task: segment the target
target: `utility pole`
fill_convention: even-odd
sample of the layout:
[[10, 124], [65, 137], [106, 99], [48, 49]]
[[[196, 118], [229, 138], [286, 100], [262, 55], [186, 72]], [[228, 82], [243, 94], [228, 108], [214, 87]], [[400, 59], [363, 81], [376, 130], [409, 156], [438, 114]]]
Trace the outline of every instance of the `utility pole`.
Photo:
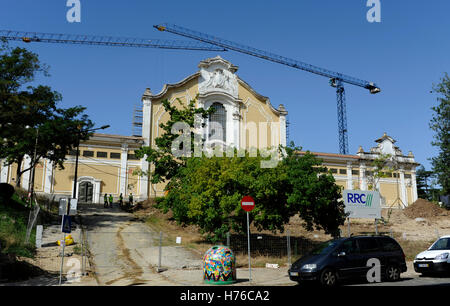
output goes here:
[[31, 208], [33, 204], [34, 192], [35, 171], [36, 164], [37, 150], [37, 149], [39, 133], [39, 127], [38, 127], [36, 132], [36, 136], [35, 143], [33, 161], [32, 160], [33, 165], [31, 171], [31, 189], [29, 188], [31, 194], [30, 195], [30, 204], [29, 202], [30, 208]]

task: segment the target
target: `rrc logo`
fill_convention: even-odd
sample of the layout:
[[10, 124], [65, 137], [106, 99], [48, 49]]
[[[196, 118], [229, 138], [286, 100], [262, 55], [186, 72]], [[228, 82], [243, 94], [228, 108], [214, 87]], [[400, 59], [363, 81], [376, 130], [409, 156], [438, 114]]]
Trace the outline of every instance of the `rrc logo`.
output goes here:
[[373, 194], [368, 194], [348, 193], [347, 196], [347, 203], [360, 204], [364, 204], [364, 206], [369, 207], [371, 207], [372, 206]]

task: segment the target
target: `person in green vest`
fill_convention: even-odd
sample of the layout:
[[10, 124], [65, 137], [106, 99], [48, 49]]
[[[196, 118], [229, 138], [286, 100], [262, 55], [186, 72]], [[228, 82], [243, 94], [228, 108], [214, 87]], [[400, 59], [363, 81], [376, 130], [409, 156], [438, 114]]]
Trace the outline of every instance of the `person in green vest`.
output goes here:
[[106, 192], [104, 195], [104, 207], [106, 208], [108, 205], [108, 198]]
[[112, 194], [110, 194], [109, 198], [109, 202], [111, 209], [112, 207], [113, 201], [113, 197]]
[[130, 193], [129, 198], [129, 205], [132, 206], [133, 206], [133, 197], [132, 193]]
[[119, 206], [122, 207], [123, 205], [123, 195], [124, 194], [120, 193], [119, 200]]

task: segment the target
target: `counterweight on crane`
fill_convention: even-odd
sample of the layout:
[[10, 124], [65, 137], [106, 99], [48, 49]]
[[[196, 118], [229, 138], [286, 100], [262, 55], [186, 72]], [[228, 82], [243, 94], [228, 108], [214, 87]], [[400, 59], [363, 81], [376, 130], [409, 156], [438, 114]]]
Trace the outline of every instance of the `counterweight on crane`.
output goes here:
[[160, 31], [164, 31], [221, 47], [267, 60], [319, 75], [330, 78], [330, 85], [336, 88], [337, 102], [338, 118], [339, 146], [341, 154], [348, 154], [348, 136], [346, 112], [345, 94], [344, 83], [346, 83], [367, 89], [372, 95], [381, 91], [379, 87], [373, 83], [316, 66], [261, 50], [203, 33], [185, 28], [177, 25], [165, 23], [160, 25], [153, 26]]

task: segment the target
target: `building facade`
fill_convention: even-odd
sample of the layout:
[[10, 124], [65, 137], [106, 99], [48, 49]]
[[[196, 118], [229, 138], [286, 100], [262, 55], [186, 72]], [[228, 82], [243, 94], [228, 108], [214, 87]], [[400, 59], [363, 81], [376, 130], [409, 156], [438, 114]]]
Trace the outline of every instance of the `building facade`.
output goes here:
[[[91, 203], [102, 203], [104, 194], [112, 195], [116, 200], [121, 193], [125, 196], [132, 193], [137, 198], [147, 198], [148, 182], [147, 177], [141, 177], [135, 172], [142, 168], [142, 161], [134, 157], [134, 150], [142, 146], [144, 142], [142, 137], [112, 135], [102, 134], [95, 134], [89, 140], [80, 144], [80, 153], [78, 163], [77, 179], [76, 183], [77, 197], [80, 202]], [[34, 192], [48, 195], [56, 200], [61, 197], [72, 197], [75, 185], [74, 181], [75, 173], [76, 151], [71, 151], [64, 163], [64, 169], [60, 169], [48, 160], [42, 160], [36, 165]], [[0, 182], [6, 182], [15, 185], [17, 180], [16, 173], [17, 165], [4, 166], [1, 162]], [[22, 175], [20, 185], [23, 189], [28, 189], [30, 178], [29, 171]], [[22, 164], [23, 169], [28, 168], [30, 163], [29, 156]]]
[[[362, 190], [379, 190], [383, 207], [388, 208], [403, 208], [415, 202], [417, 199], [416, 167], [420, 165], [415, 161], [412, 152], [405, 156], [402, 152], [395, 144], [396, 141], [385, 133], [382, 137], [376, 140], [377, 145], [373, 147], [366, 153], [360, 145], [357, 155], [345, 155], [330, 153], [326, 153], [310, 152], [323, 161], [323, 165], [332, 173], [338, 185], [345, 189], [353, 190], [357, 189]], [[386, 165], [379, 175], [376, 174], [376, 169], [374, 162], [377, 160], [384, 159]], [[305, 152], [301, 152], [298, 154], [305, 154]]]
[[[276, 109], [268, 98], [258, 93], [236, 74], [238, 67], [218, 56], [201, 61], [198, 66], [199, 70], [195, 73], [174, 84], [166, 84], [158, 94], [154, 94], [147, 88], [142, 97], [142, 136], [128, 136], [97, 134], [81, 144], [76, 185], [79, 202], [102, 203], [104, 194], [113, 195], [116, 199], [122, 193], [125, 199], [131, 192], [137, 201], [164, 195], [165, 184], [151, 184], [146, 176], [139, 176], [138, 172], [149, 172], [149, 164], [143, 159], [136, 159], [133, 151], [144, 145], [155, 148], [155, 139], [162, 135], [161, 123], [167, 122], [169, 115], [165, 110], [162, 102], [166, 100], [173, 106], [182, 108], [194, 99], [196, 107], [214, 108], [215, 112], [206, 119], [201, 119], [197, 132], [201, 134], [204, 141], [204, 151], [215, 147], [243, 149], [275, 147], [286, 144], [286, 121], [287, 111], [281, 103]], [[395, 144], [395, 140], [386, 134], [376, 140], [377, 145], [366, 152], [361, 147], [355, 155], [344, 155], [313, 152], [333, 174], [338, 184], [345, 189], [369, 189], [373, 183], [380, 192], [383, 200], [383, 206], [407, 206], [417, 199], [415, 169], [418, 165], [411, 152], [406, 157]], [[57, 197], [72, 197], [74, 187], [75, 153], [71, 152], [64, 164], [63, 170], [54, 167], [51, 162], [43, 160], [36, 166], [35, 183], [35, 191]], [[390, 156], [394, 170], [375, 182], [371, 180], [373, 176], [372, 162], [385, 154]], [[0, 182], [6, 182], [15, 185], [17, 165], [6, 166], [0, 163]], [[26, 172], [21, 178], [21, 186], [27, 190], [30, 176]], [[21, 166], [26, 168], [30, 161], [28, 157]]]

